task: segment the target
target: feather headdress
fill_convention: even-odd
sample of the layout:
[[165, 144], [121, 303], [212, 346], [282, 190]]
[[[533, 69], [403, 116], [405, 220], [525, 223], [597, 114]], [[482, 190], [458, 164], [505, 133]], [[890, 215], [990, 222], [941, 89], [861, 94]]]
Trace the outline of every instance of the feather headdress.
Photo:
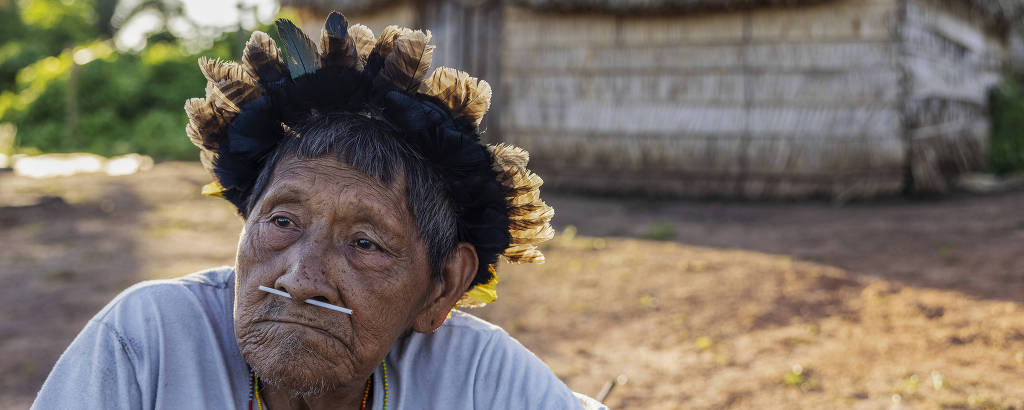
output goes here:
[[491, 90], [489, 83], [449, 67], [438, 67], [428, 75], [435, 46], [430, 45], [431, 32], [389, 26], [377, 37], [364, 25], [351, 25], [339, 12], [330, 13], [320, 35], [319, 46], [289, 20], [277, 20], [282, 50], [268, 34], [254, 31], [244, 50], [241, 63], [201, 58], [198, 63], [207, 83], [205, 98], [190, 98], [184, 106], [189, 118], [185, 133], [199, 149], [201, 162], [216, 177], [202, 192], [230, 200], [244, 217], [249, 198], [260, 169], [280, 140], [290, 132], [289, 124], [313, 110], [344, 110], [379, 115], [419, 141], [411, 141], [425, 159], [440, 167], [460, 170], [447, 176], [453, 203], [459, 208], [460, 239], [475, 244], [481, 265], [472, 285], [460, 302], [460, 306], [477, 306], [494, 301], [497, 278], [494, 264], [498, 255], [513, 263], [543, 262], [545, 258], [537, 246], [554, 235], [550, 223], [554, 210], [540, 199], [539, 188], [543, 180], [526, 168], [529, 156], [525, 150], [507, 144], [489, 145], [481, 144], [477, 128], [490, 106]]

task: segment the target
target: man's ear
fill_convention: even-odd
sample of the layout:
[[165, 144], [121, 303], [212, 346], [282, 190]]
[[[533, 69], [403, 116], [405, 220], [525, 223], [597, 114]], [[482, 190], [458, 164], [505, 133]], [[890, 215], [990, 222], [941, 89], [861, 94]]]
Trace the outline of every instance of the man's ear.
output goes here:
[[478, 266], [478, 257], [473, 245], [464, 242], [458, 244], [446, 262], [442, 267], [441, 278], [433, 284], [433, 288], [421, 311], [417, 315], [413, 324], [413, 330], [422, 333], [430, 333], [439, 328], [455, 305], [468, 289], [477, 272]]

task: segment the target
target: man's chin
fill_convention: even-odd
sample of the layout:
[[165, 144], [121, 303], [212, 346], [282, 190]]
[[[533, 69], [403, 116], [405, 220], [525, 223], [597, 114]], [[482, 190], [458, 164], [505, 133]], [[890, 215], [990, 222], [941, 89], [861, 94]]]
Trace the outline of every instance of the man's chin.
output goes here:
[[[342, 380], [347, 380], [345, 373], [349, 368], [336, 361], [340, 352], [324, 352], [325, 345], [313, 343], [298, 332], [271, 332], [250, 338], [244, 337], [239, 340], [239, 345], [242, 355], [261, 380], [278, 388], [288, 391], [297, 396], [318, 396], [340, 387]], [[250, 340], [259, 342], [253, 343], [246, 343]]]
[[281, 390], [286, 391], [295, 396], [316, 397], [335, 390], [340, 387], [336, 380], [331, 379], [310, 377], [310, 375], [292, 375], [269, 372], [264, 377], [259, 370], [255, 370], [260, 376], [260, 380]]

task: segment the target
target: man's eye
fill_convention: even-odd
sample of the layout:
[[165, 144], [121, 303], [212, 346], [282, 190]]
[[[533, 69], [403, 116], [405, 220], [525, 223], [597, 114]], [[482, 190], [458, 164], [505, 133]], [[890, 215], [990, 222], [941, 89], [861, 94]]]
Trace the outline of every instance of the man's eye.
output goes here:
[[373, 242], [367, 239], [357, 239], [354, 243], [355, 246], [363, 250], [371, 251], [377, 249], [377, 245]]
[[273, 223], [277, 226], [283, 228], [290, 228], [294, 227], [294, 223], [288, 218], [283, 216], [278, 216], [273, 218]]

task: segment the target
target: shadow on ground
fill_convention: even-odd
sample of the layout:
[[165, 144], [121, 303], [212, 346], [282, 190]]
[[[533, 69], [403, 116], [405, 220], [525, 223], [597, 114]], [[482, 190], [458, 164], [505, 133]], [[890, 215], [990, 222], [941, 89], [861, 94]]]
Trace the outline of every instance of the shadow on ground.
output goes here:
[[6, 285], [0, 288], [0, 300], [4, 301], [3, 319], [0, 324], [0, 357], [7, 358], [0, 362], [0, 390], [29, 393], [15, 400], [26, 404], [47, 374], [54, 360], [53, 353], [62, 351], [90, 317], [116, 293], [138, 280], [140, 267], [136, 236], [141, 214], [145, 209], [131, 188], [122, 184], [112, 183], [94, 201], [70, 204], [60, 197], [52, 196], [21, 199], [35, 203], [0, 207], [0, 237], [6, 246], [0, 247], [0, 277]]
[[611, 199], [562, 195], [546, 195], [557, 211], [555, 223], [560, 229], [573, 224], [580, 234], [595, 236], [617, 236], [674, 241], [679, 243], [716, 248], [741, 249], [790, 256], [795, 259], [816, 262], [844, 269], [856, 274], [901, 282], [912, 286], [954, 290], [978, 297], [1021, 302], [1024, 298], [1024, 191], [991, 196], [963, 196], [926, 200], [889, 199], [876, 202], [837, 207], [824, 203], [755, 203], [683, 202]]

